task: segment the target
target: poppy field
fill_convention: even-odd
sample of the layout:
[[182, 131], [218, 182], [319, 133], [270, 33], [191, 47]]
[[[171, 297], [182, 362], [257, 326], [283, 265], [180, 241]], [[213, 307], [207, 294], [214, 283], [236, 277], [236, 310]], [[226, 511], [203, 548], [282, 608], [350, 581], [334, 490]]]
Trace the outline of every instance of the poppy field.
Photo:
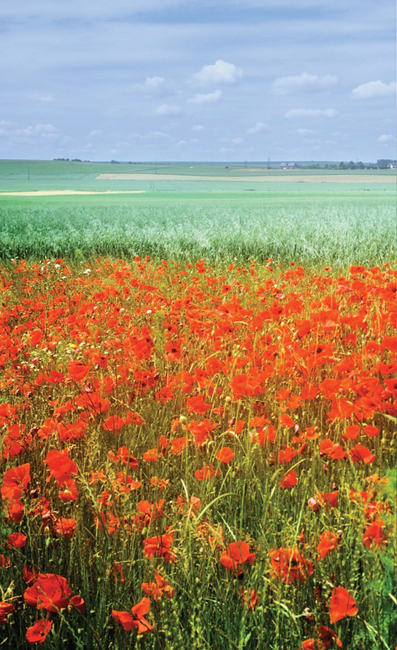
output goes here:
[[99, 257], [86, 262], [60, 259], [4, 262], [1, 268], [0, 404], [1, 504], [0, 570], [0, 646], [14, 648], [42, 647], [49, 650], [165, 649], [320, 650], [331, 648], [394, 650], [397, 643], [396, 516], [396, 272], [389, 262], [379, 266], [355, 265], [339, 270], [250, 261], [245, 266], [202, 259], [192, 263], [136, 257], [128, 261]]

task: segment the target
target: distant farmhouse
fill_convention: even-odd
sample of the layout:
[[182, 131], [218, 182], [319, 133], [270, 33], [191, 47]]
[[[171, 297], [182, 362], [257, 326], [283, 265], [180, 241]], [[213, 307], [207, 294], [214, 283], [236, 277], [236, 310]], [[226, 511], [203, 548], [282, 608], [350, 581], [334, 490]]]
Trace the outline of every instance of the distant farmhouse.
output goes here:
[[288, 163], [280, 163], [280, 168], [285, 170], [292, 169], [296, 169], [297, 167], [295, 163], [291, 163], [287, 162]]
[[397, 167], [397, 162], [396, 160], [386, 159], [378, 159], [377, 162], [377, 167], [381, 169], [385, 169], [387, 168], [392, 169], [396, 169]]

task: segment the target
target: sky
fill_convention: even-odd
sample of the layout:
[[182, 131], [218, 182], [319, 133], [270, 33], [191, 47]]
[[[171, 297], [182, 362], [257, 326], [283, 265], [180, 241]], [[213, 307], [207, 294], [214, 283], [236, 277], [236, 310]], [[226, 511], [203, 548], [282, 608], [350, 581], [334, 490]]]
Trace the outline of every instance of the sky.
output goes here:
[[396, 96], [395, 0], [225, 0], [18, 0], [0, 8], [0, 159], [34, 159], [77, 158], [94, 161], [231, 161], [375, 161], [380, 158], [396, 158], [395, 100]]

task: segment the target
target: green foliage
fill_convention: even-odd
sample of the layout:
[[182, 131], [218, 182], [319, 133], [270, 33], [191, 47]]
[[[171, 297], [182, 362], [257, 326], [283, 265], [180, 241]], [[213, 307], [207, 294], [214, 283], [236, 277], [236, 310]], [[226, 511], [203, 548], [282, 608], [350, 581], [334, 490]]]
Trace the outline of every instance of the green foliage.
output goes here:
[[367, 201], [346, 198], [333, 202], [325, 199], [303, 200], [258, 199], [247, 201], [225, 199], [217, 201], [167, 200], [155, 200], [120, 202], [97, 202], [40, 204], [33, 208], [32, 203], [0, 204], [0, 259], [21, 258], [26, 259], [65, 258], [69, 259], [100, 255], [124, 258], [149, 255], [154, 258], [193, 261], [203, 257], [212, 261], [233, 261], [238, 264], [253, 258], [264, 262], [270, 257], [277, 262], [294, 262], [312, 266], [330, 265], [344, 268], [351, 264], [375, 265], [394, 258], [396, 254], [395, 237], [395, 208], [389, 200]]

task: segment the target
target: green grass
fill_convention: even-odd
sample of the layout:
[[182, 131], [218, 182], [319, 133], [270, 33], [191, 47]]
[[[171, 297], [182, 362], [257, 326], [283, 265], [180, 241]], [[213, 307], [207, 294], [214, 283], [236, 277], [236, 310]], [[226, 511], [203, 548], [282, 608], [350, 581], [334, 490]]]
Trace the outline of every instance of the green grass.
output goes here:
[[164, 194], [99, 196], [24, 198], [4, 197], [0, 203], [0, 258], [40, 259], [57, 257], [74, 258], [101, 255], [124, 257], [147, 255], [158, 258], [196, 260], [201, 257], [214, 260], [234, 260], [242, 262], [252, 258], [262, 261], [270, 257], [279, 262], [293, 261], [314, 266], [321, 264], [345, 267], [349, 264], [377, 264], [394, 258], [396, 254], [395, 237], [395, 205], [390, 197], [333, 196], [332, 200], [322, 195], [257, 196], [253, 194], [231, 196], [230, 192], [224, 195], [217, 194], [201, 197], [178, 194], [168, 197]]

